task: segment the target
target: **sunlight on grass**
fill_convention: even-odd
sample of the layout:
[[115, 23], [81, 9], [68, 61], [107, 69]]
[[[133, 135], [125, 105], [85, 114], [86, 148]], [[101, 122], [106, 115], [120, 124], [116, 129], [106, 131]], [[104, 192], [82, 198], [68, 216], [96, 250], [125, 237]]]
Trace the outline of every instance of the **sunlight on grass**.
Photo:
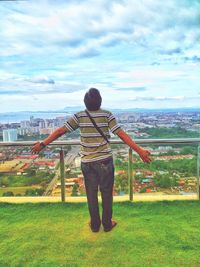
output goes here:
[[200, 262], [200, 231], [199, 227], [200, 215], [200, 203], [193, 201], [169, 202], [148, 203], [131, 203], [127, 202], [114, 204], [114, 218], [118, 220], [118, 225], [113, 231], [106, 233], [101, 229], [99, 233], [95, 233], [91, 232], [88, 226], [88, 217], [87, 204], [83, 203], [70, 204], [66, 203], [13, 204], [0, 203], [0, 266], [94, 266], [187, 266], [197, 266]]

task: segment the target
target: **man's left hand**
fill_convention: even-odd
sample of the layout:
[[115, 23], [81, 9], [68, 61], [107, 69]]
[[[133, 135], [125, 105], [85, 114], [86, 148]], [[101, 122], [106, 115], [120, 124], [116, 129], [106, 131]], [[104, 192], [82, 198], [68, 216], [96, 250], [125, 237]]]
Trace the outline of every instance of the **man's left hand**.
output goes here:
[[151, 161], [150, 155], [150, 151], [146, 149], [141, 148], [139, 152], [138, 153], [140, 157], [143, 161], [143, 162], [148, 163], [152, 162]]
[[36, 145], [35, 143], [31, 149], [31, 153], [33, 154], [37, 154], [43, 149], [40, 143], [41, 142], [37, 142]]

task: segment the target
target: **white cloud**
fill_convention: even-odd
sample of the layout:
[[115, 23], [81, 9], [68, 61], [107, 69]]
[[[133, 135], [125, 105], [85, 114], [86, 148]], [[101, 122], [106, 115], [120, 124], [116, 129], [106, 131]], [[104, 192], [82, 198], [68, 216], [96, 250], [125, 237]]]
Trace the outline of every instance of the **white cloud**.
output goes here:
[[186, 101], [200, 99], [200, 96], [193, 96], [189, 97], [181, 96], [171, 96], [173, 97], [165, 96], [156, 96], [154, 97], [136, 97], [129, 100], [132, 101], [160, 101], [181, 101], [188, 100]]
[[24, 79], [27, 80], [29, 82], [35, 83], [39, 83], [44, 84], [44, 83], [51, 84], [55, 84], [55, 81], [51, 78], [48, 77], [44, 75], [40, 75], [30, 78]]
[[84, 91], [80, 91], [78, 92], [74, 92], [70, 94], [62, 93], [43, 94], [21, 95], [23, 94], [17, 95], [9, 95], [9, 106], [8, 103], [8, 96], [6, 95], [1, 95], [1, 107], [0, 112], [24, 111], [35, 111], [42, 110], [40, 111], [51, 110], [60, 110], [67, 106], [75, 106], [75, 105], [79, 106], [83, 105], [83, 99]]
[[71, 93], [75, 91], [79, 91], [84, 89], [86, 86], [83, 84], [73, 81], [67, 80], [69, 81], [57, 81], [55, 82], [52, 78], [42, 75], [30, 77], [31, 78], [24, 76], [16, 76], [14, 77], [8, 74], [7, 73], [7, 77], [4, 77], [0, 78], [0, 95], [8, 95], [10, 98], [10, 95], [20, 95], [47, 94], [51, 94], [58, 93], [56, 94], [65, 93]]
[[[185, 0], [181, 1], [175, 0], [162, 1], [158, 0], [113, 0], [53, 1], [41, 0], [39, 4], [35, 1], [0, 2], [0, 41], [0, 54], [3, 58], [0, 62], [0, 91], [1, 99], [12, 96], [12, 107], [17, 106], [14, 102], [16, 97], [26, 97], [22, 102], [25, 107], [29, 98], [33, 95], [32, 108], [37, 108], [35, 104], [40, 96], [44, 98], [43, 104], [44, 108], [55, 105], [55, 98], [62, 102], [59, 97], [67, 95], [70, 102], [77, 105], [82, 96], [78, 97], [85, 88], [96, 86], [102, 90], [104, 97], [105, 105], [117, 107], [134, 104], [136, 106], [151, 104], [150, 97], [157, 101], [158, 106], [175, 104], [176, 101], [183, 104], [188, 105], [187, 100], [193, 103], [198, 100], [193, 98], [199, 90], [200, 79], [199, 74], [199, 39], [200, 35], [199, 18], [200, 2]], [[128, 99], [137, 99], [129, 103]], [[1, 105], [2, 112], [5, 107]], [[73, 99], [74, 95], [78, 99]]]
[[[198, 24], [200, 3], [187, 5], [187, 1], [170, 0], [165, 2], [159, 0], [149, 1], [126, 0], [124, 1], [91, 1], [70, 2], [65, 2], [59, 3], [52, 1], [40, 1], [40, 5], [35, 1], [12, 3], [7, 4], [7, 8], [14, 6], [19, 12], [10, 11], [3, 17], [1, 35], [1, 39], [6, 41], [1, 44], [1, 54], [4, 55], [22, 54], [27, 53], [37, 54], [54, 51], [60, 47], [62, 53], [71, 55], [84, 56], [94, 56], [99, 54], [103, 46], [112, 45], [122, 42], [126, 42], [133, 45], [143, 45], [151, 49], [159, 51], [163, 53], [170, 51], [184, 51], [193, 48], [199, 47], [199, 42], [200, 32]], [[5, 11], [3, 7], [1, 13]]]

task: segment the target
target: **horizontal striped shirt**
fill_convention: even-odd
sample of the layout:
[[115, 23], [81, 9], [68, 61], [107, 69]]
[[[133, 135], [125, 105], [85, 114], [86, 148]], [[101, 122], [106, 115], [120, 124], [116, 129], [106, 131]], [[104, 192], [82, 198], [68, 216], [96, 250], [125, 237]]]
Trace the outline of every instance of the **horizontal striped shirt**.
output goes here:
[[[81, 158], [82, 162], [91, 162], [96, 161], [107, 158], [113, 155], [110, 146], [102, 136], [96, 129], [88, 116], [84, 110], [75, 114], [67, 120], [64, 124], [67, 130], [71, 132], [79, 128], [80, 128], [80, 133], [81, 143], [80, 141], [81, 149]], [[110, 138], [110, 130], [113, 134], [117, 134], [121, 128], [117, 123], [115, 116], [109, 111], [101, 109], [89, 112], [92, 117], [95, 121], [98, 127], [101, 129], [108, 139]]]

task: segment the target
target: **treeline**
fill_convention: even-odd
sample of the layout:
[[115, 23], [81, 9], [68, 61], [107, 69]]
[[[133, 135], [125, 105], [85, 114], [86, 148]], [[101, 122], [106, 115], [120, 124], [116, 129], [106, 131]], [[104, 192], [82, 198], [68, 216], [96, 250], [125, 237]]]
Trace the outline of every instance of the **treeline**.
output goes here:
[[[154, 172], [159, 171], [167, 171], [171, 173], [175, 172], [178, 173], [182, 174], [185, 176], [195, 176], [197, 172], [197, 158], [195, 157], [192, 159], [186, 159], [168, 160], [170, 161], [162, 160], [154, 160], [149, 164], [144, 163], [140, 161], [132, 163], [133, 170], [140, 169], [146, 169]], [[116, 159], [115, 161], [115, 165], [116, 169], [127, 170], [128, 168], [128, 163], [120, 159]]]
[[176, 127], [172, 128], [144, 128], [142, 131], [150, 135], [151, 138], [195, 138], [200, 137], [200, 135], [198, 131], [192, 131], [185, 129], [181, 127]]
[[[153, 189], [156, 187], [158, 191], [160, 187], [165, 189], [173, 187], [179, 186], [177, 177], [167, 174], [158, 174], [157, 172], [153, 179], [155, 186], [147, 184], [143, 187], [141, 188], [139, 192], [142, 193], [146, 192], [146, 189]], [[118, 194], [122, 193], [120, 192], [127, 193], [128, 193], [129, 190], [128, 173], [127, 171], [126, 173], [118, 175], [116, 175], [115, 180], [115, 188]], [[140, 176], [135, 176], [135, 180], [138, 181], [140, 181], [142, 184], [142, 180], [146, 178], [142, 175]]]
[[170, 161], [162, 160], [154, 160], [149, 164], [148, 165], [142, 162], [137, 162], [133, 164], [133, 169], [147, 169], [154, 172], [159, 171], [177, 172], [181, 174], [184, 174], [184, 176], [192, 176], [196, 175], [197, 171], [197, 160], [195, 156], [193, 159], [186, 159], [168, 160]]
[[54, 173], [50, 173], [46, 172], [47, 173], [41, 172], [33, 173], [32, 171], [30, 174], [29, 172], [26, 176], [22, 175], [18, 176], [19, 175], [0, 176], [0, 187], [16, 187], [27, 186], [36, 185], [40, 185], [44, 187], [53, 179], [54, 175]]

